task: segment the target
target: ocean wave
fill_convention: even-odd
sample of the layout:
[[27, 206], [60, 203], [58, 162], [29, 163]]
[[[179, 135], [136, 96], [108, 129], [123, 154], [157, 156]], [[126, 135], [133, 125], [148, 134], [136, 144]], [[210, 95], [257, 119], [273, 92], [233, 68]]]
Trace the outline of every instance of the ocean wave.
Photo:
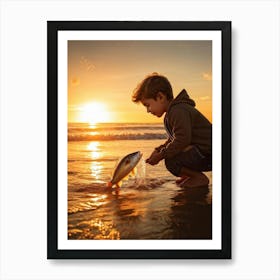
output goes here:
[[164, 130], [164, 127], [162, 126], [140, 125], [142, 126], [136, 125], [125, 125], [121, 126], [119, 125], [117, 126], [113, 126], [93, 127], [88, 126], [84, 127], [74, 127], [72, 126], [68, 127], [68, 133], [87, 133], [91, 132], [100, 133], [106, 131], [117, 131], [130, 130], [137, 131], [141, 130], [152, 131], [157, 131]]
[[[74, 162], [94, 162], [92, 161], [97, 162], [107, 162], [116, 161], [116, 158], [98, 158], [94, 159], [88, 158], [78, 158], [74, 159], [68, 159], [68, 161], [69, 163]], [[71, 171], [67, 173], [70, 175], [71, 175], [75, 174]], [[88, 152], [87, 150], [86, 152]]]
[[68, 134], [68, 141], [104, 141], [125, 140], [149, 140], [162, 139], [166, 139], [166, 134], [160, 133], [138, 133], [116, 134], [79, 134], [73, 133], [75, 134]]

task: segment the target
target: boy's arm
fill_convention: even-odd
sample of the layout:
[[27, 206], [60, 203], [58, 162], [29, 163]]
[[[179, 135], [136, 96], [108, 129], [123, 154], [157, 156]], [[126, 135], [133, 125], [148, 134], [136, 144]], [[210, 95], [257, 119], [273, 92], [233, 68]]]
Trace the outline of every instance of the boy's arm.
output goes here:
[[[159, 161], [163, 159], [163, 156], [161, 155], [161, 151], [165, 150], [166, 147], [172, 140], [169, 138], [165, 143], [155, 148], [154, 150], [148, 159], [146, 159], [146, 162], [152, 165], [154, 165], [158, 163]], [[156, 156], [156, 160], [155, 158]]]
[[166, 146], [172, 141], [169, 137], [168, 140], [163, 144], [155, 148], [156, 151], [159, 152], [163, 149], [167, 147]]
[[170, 111], [169, 116], [169, 121], [173, 131], [173, 139], [162, 149], [161, 150], [162, 156], [165, 158], [170, 158], [174, 156], [182, 151], [190, 145], [191, 145], [192, 133], [191, 121], [191, 117], [190, 113], [185, 110], [181, 109], [176, 109], [178, 110], [174, 110]]

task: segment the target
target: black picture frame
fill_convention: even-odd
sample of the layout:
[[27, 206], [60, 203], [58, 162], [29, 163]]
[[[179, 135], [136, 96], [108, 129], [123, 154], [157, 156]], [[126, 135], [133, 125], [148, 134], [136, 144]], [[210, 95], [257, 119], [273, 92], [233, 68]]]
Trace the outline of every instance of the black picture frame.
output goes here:
[[[164, 21], [160, 22], [152, 21], [116, 21], [47, 21], [47, 89], [48, 97], [47, 102], [48, 110], [47, 127], [48, 139], [48, 161], [47, 166], [48, 170], [47, 211], [47, 258], [52, 259], [231, 259], [231, 21]], [[221, 160], [222, 164], [221, 177], [222, 190], [221, 195], [221, 249], [176, 249], [142, 250], [138, 249], [134, 250], [106, 249], [58, 249], [58, 187], [58, 101], [58, 31], [77, 31], [104, 30], [108, 30], [112, 31], [116, 30], [140, 30], [148, 32], [152, 30], [171, 31], [183, 30], [192, 31], [221, 31], [221, 90], [222, 94], [221, 101]]]

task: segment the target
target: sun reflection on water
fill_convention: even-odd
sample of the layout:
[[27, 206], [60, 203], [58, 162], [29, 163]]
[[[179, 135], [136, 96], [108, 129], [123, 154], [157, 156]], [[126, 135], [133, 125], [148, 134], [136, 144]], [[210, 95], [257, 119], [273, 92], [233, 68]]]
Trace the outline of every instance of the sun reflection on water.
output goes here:
[[71, 239], [102, 239], [115, 240], [119, 240], [120, 238], [120, 233], [115, 227], [113, 223], [109, 221], [106, 222], [99, 219], [91, 219], [93, 220], [84, 221], [77, 224], [77, 228], [73, 228], [68, 230], [68, 238]]
[[90, 167], [91, 171], [91, 173], [92, 177], [96, 178], [98, 180], [102, 179], [101, 178], [102, 169], [102, 165], [98, 162], [92, 162]]
[[95, 160], [95, 159], [99, 159], [101, 157], [102, 153], [99, 148], [100, 144], [98, 141], [94, 141], [96, 142], [90, 142], [87, 147], [87, 148], [91, 153], [91, 158]]
[[98, 161], [102, 156], [103, 154], [100, 149], [100, 143], [97, 141], [92, 141], [94, 142], [90, 142], [87, 147], [87, 150], [90, 151], [90, 156], [93, 161], [91, 163], [90, 168], [92, 177], [96, 178], [97, 180], [101, 179], [101, 175], [103, 168], [103, 167], [100, 161]]

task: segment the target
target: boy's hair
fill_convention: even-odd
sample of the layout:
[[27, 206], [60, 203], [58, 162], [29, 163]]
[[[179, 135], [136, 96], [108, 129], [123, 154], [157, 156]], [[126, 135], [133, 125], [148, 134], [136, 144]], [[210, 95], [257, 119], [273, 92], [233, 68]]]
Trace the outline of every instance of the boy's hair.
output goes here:
[[168, 101], [169, 100], [173, 99], [173, 93], [171, 85], [167, 78], [157, 73], [151, 73], [153, 74], [147, 76], [135, 89], [132, 96], [132, 101], [136, 103], [140, 102], [144, 97], [145, 99], [152, 98], [156, 101], [156, 99], [159, 92], [163, 93], [166, 97]]

